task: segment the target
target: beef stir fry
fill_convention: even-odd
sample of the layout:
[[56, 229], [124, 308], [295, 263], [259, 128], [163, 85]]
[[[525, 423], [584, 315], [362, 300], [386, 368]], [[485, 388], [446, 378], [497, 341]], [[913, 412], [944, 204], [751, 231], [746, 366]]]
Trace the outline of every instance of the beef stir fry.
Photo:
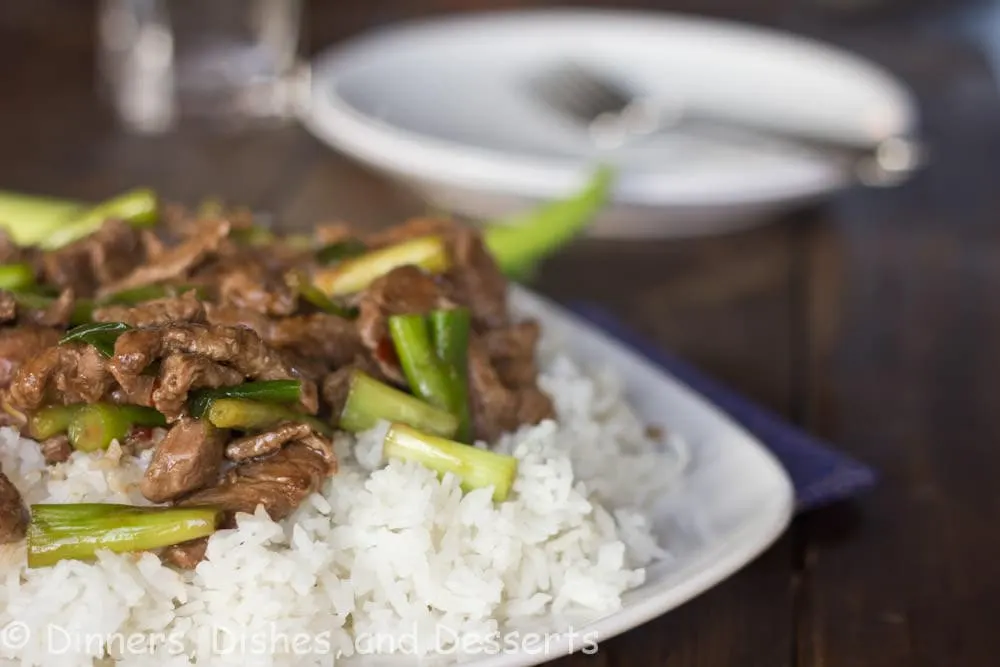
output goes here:
[[[0, 419], [40, 442], [50, 465], [66, 461], [74, 451], [98, 452], [116, 441], [127, 454], [152, 449], [140, 491], [155, 508], [107, 506], [32, 506], [30, 521], [15, 487], [0, 472], [0, 543], [16, 542], [28, 532], [29, 562], [36, 566], [92, 554], [94, 549], [162, 549], [162, 559], [179, 567], [193, 567], [203, 558], [208, 534], [233, 523], [235, 514], [263, 508], [275, 521], [287, 517], [338, 470], [331, 437], [336, 430], [359, 432], [389, 421], [384, 456], [414, 459], [441, 472], [461, 472], [464, 487], [493, 486], [496, 501], [506, 498], [516, 470], [516, 460], [468, 445], [553, 417], [553, 402], [538, 388], [535, 360], [538, 324], [510, 318], [506, 277], [481, 232], [448, 220], [418, 219], [376, 234], [357, 233], [344, 226], [320, 226], [313, 235], [281, 237], [254, 225], [252, 216], [235, 211], [188, 217], [173, 210], [154, 231], [112, 217], [87, 234], [58, 249], [22, 248], [5, 239], [0, 245]], [[106, 532], [124, 521], [134, 529]]]

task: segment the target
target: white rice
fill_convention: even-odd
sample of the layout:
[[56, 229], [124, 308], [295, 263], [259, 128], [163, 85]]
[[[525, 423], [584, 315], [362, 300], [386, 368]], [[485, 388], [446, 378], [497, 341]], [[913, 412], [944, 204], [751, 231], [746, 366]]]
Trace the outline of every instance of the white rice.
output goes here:
[[[157, 556], [102, 553], [95, 563], [64, 561], [51, 568], [27, 570], [23, 544], [0, 547], [0, 662], [24, 665], [88, 665], [106, 655], [128, 665], [190, 664], [253, 665], [331, 664], [354, 655], [390, 652], [457, 657], [470, 652], [468, 638], [489, 642], [519, 628], [552, 628], [594, 619], [620, 609], [622, 593], [643, 583], [646, 564], [667, 554], [654, 538], [641, 508], [653, 492], [664, 493], [664, 466], [680, 469], [679, 442], [662, 452], [645, 436], [644, 427], [624, 403], [620, 385], [610, 373], [586, 374], [563, 356], [546, 362], [540, 386], [555, 398], [559, 418], [506, 436], [497, 447], [519, 458], [519, 473], [508, 502], [493, 504], [489, 488], [463, 494], [455, 477], [438, 478], [430, 471], [410, 462], [380, 462], [381, 430], [336, 439], [341, 471], [285, 522], [275, 523], [262, 512], [237, 517], [238, 528], [217, 533], [210, 540], [206, 559], [195, 572], [179, 572], [161, 564]], [[146, 504], [137, 488], [146, 461], [122, 456], [116, 448], [102, 455], [75, 453], [67, 463], [47, 469], [35, 443], [8, 429], [0, 429], [0, 464], [28, 502], [108, 502]]]

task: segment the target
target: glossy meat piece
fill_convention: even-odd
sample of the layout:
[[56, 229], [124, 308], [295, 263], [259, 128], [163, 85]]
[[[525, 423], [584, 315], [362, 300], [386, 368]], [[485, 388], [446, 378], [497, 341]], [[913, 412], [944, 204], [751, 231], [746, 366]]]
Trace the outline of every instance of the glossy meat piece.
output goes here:
[[204, 560], [208, 544], [208, 538], [206, 537], [170, 546], [164, 549], [161, 554], [161, 560], [180, 569], [189, 570], [195, 569], [200, 562]]
[[267, 342], [280, 350], [292, 351], [312, 359], [322, 360], [329, 366], [337, 367], [348, 363], [363, 351], [363, 345], [353, 322], [338, 316], [325, 313], [314, 313], [273, 320], [271, 324]]
[[453, 287], [455, 299], [470, 309], [474, 324], [478, 330], [503, 326], [508, 322], [507, 280], [486, 248], [478, 231], [465, 227], [456, 226], [449, 238], [449, 249], [452, 261], [452, 265], [445, 277]]
[[0, 329], [0, 388], [9, 386], [17, 371], [25, 362], [38, 356], [45, 350], [57, 344], [61, 334], [54, 329], [30, 325], [4, 328]]
[[516, 429], [523, 424], [534, 424], [554, 415], [554, 408], [550, 398], [535, 386], [534, 378], [519, 385], [507, 384], [495, 365], [487, 345], [482, 338], [473, 337], [469, 346], [469, 382], [476, 439], [493, 442], [502, 434]]
[[236, 266], [221, 276], [218, 283], [221, 303], [271, 316], [289, 315], [294, 312], [297, 306], [297, 296], [285, 283], [281, 275], [269, 276], [258, 266]]
[[6, 544], [19, 541], [24, 537], [27, 525], [27, 515], [19, 491], [0, 469], [0, 544]]
[[313, 433], [311, 429], [307, 424], [291, 423], [284, 423], [269, 431], [245, 436], [231, 441], [225, 448], [225, 455], [229, 460], [239, 462], [272, 454], [276, 452], [289, 442], [300, 440], [307, 438]]
[[222, 482], [216, 486], [196, 493], [182, 500], [181, 505], [213, 505], [230, 512], [253, 513], [258, 505], [262, 506], [273, 519], [277, 520], [287, 517], [311, 494], [319, 490], [325, 479], [337, 471], [336, 460], [305, 444], [295, 442], [286, 446], [272, 456], [233, 467], [225, 476]]
[[203, 356], [178, 352], [161, 360], [159, 378], [152, 393], [152, 405], [167, 417], [168, 421], [174, 421], [183, 413], [189, 392], [193, 389], [204, 388], [214, 388], [237, 385], [243, 382], [243, 375], [235, 369], [215, 362]]
[[152, 261], [144, 263], [117, 281], [103, 284], [98, 293], [102, 296], [125, 290], [184, 277], [196, 266], [212, 253], [218, 250], [223, 240], [229, 234], [230, 224], [225, 220], [213, 220], [200, 225], [198, 233], [187, 238], [178, 245], [165, 249]]
[[140, 487], [142, 493], [150, 502], [159, 503], [170, 501], [208, 486], [217, 480], [224, 453], [225, 432], [213, 427], [206, 421], [186, 418], [174, 425], [156, 447]]
[[445, 239], [452, 265], [444, 277], [449, 296], [460, 304], [469, 308], [478, 329], [504, 325], [508, 318], [507, 281], [485, 246], [481, 235], [478, 230], [445, 219], [435, 218], [413, 218], [404, 223], [368, 236], [365, 241], [374, 247], [390, 245], [425, 236], [434, 235]]
[[6, 290], [0, 290], [0, 323], [12, 322], [17, 316], [17, 303], [13, 294]]
[[110, 389], [114, 380], [107, 366], [107, 360], [92, 346], [82, 343], [71, 343], [46, 348], [40, 353], [26, 361], [17, 371], [11, 383], [9, 395], [14, 408], [30, 411], [52, 403], [69, 404], [82, 402], [91, 403], [99, 401]]
[[64, 462], [68, 460], [73, 451], [67, 435], [62, 434], [51, 437], [45, 440], [40, 443], [40, 448], [47, 464], [51, 465]]
[[61, 288], [72, 288], [80, 296], [89, 296], [100, 286], [117, 281], [145, 261], [145, 257], [138, 233], [133, 227], [119, 220], [107, 220], [97, 232], [60, 249], [41, 254], [41, 270], [43, 282], [56, 285]]
[[525, 321], [510, 325], [485, 331], [481, 336], [491, 361], [505, 385], [513, 388], [534, 387], [537, 379], [538, 371], [535, 355], [536, 347], [541, 334], [539, 324], [534, 321]]
[[[297, 379], [291, 368], [279, 352], [266, 345], [258, 334], [251, 330], [240, 327], [213, 326], [191, 323], [179, 323], [171, 325], [127, 331], [118, 338], [109, 367], [115, 378], [124, 386], [139, 375], [155, 360], [177, 353], [185, 353], [203, 356], [215, 362], [233, 367], [246, 378], [258, 380]], [[318, 408], [315, 384], [303, 379], [303, 406], [313, 414]]]
[[181, 295], [152, 300], [134, 306], [110, 305], [95, 309], [93, 319], [98, 322], [122, 322], [134, 327], [145, 327], [169, 324], [175, 322], [205, 322], [205, 307], [197, 297], [196, 292], [192, 290]]
[[394, 354], [386, 354], [393, 349], [387, 323], [390, 316], [401, 314], [424, 314], [439, 308], [448, 308], [454, 305], [447, 297], [443, 288], [434, 277], [413, 266], [402, 266], [375, 280], [359, 299], [359, 314], [356, 324], [361, 340], [385, 375], [399, 382], [403, 381], [403, 376]]

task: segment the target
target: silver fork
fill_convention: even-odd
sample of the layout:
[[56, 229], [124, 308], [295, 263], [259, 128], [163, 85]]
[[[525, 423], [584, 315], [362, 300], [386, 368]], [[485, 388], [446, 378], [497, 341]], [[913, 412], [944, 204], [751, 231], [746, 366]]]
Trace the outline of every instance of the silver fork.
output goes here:
[[841, 161], [863, 185], [888, 186], [899, 184], [926, 163], [926, 149], [915, 137], [893, 136], [867, 144], [856, 144], [845, 141], [762, 127], [739, 120], [719, 117], [698, 109], [643, 98], [623, 84], [575, 63], [568, 62], [552, 68], [525, 81], [528, 94], [544, 105], [586, 128], [598, 148], [612, 150], [625, 144], [660, 132], [679, 131], [729, 142], [745, 142], [753, 139], [768, 138], [826, 154]]

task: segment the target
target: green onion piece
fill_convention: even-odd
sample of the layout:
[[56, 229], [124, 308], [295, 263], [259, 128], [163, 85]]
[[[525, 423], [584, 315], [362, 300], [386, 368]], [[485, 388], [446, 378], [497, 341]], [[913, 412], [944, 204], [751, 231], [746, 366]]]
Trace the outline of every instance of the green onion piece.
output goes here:
[[356, 369], [352, 374], [348, 395], [339, 419], [339, 427], [346, 431], [358, 433], [374, 427], [380, 421], [398, 422], [435, 435], [452, 438], [458, 430], [459, 422], [456, 417], [448, 412], [432, 406], [411, 395], [376, 380]]
[[155, 193], [148, 189], [136, 189], [128, 192], [79, 212], [39, 240], [38, 246], [45, 250], [57, 249], [96, 232], [107, 219], [119, 219], [137, 226], [151, 226], [157, 221], [158, 203]]
[[455, 395], [455, 387], [449, 376], [447, 368], [437, 356], [431, 343], [427, 318], [417, 314], [392, 315], [388, 320], [388, 328], [403, 371], [411, 390], [415, 395], [434, 406], [446, 410], [457, 404], [458, 399]]
[[274, 380], [264, 381], [248, 382], [233, 386], [200, 390], [193, 392], [189, 404], [189, 412], [192, 417], [201, 418], [212, 401], [222, 398], [233, 398], [246, 399], [270, 403], [294, 404], [300, 400], [302, 385], [301, 380]]
[[359, 256], [367, 252], [367, 246], [359, 240], [355, 239], [350, 239], [327, 245], [317, 251], [316, 256], [317, 261], [324, 265], [329, 265], [350, 258]]
[[426, 434], [401, 424], [394, 424], [388, 431], [383, 444], [383, 453], [386, 458], [396, 458], [418, 462], [441, 475], [451, 473], [462, 479], [462, 488], [467, 491], [492, 486], [494, 490], [493, 498], [496, 502], [507, 499], [517, 473], [518, 460], [511, 456], [499, 454], [442, 438]]
[[355, 319], [359, 312], [357, 308], [341, 306], [333, 301], [314, 285], [310, 281], [306, 275], [300, 271], [294, 270], [286, 274], [285, 279], [289, 287], [297, 292], [300, 297], [320, 310], [346, 319]]
[[116, 406], [124, 417], [134, 426], [155, 427], [167, 427], [166, 417], [161, 413], [153, 408], [145, 406], [124, 404]]
[[343, 296], [361, 291], [378, 278], [396, 268], [407, 265], [415, 265], [430, 273], [443, 273], [450, 267], [450, 261], [444, 241], [436, 236], [427, 236], [413, 239], [394, 245], [372, 251], [358, 257], [347, 259], [334, 266], [317, 270], [313, 277], [313, 283], [328, 296]]
[[453, 386], [451, 394], [455, 402], [448, 409], [458, 417], [460, 426], [455, 438], [461, 442], [470, 442], [472, 438], [472, 424], [468, 382], [468, 348], [471, 325], [470, 311], [464, 308], [446, 310], [438, 310], [430, 313], [429, 318], [432, 336], [437, 356], [448, 366], [449, 379]]
[[107, 504], [67, 504], [63, 505], [32, 505], [31, 520], [27, 531], [28, 567], [35, 568], [51, 566], [62, 560], [90, 560], [101, 550], [123, 553], [156, 549], [208, 536], [214, 533], [221, 519], [221, 510], [211, 507], [162, 508]]
[[75, 404], [71, 405], [54, 405], [43, 408], [34, 413], [28, 421], [28, 435], [35, 440], [44, 440], [67, 431], [70, 424], [84, 404]]
[[608, 199], [614, 179], [614, 170], [604, 165], [598, 169], [580, 191], [566, 199], [548, 203], [536, 209], [489, 224], [484, 233], [485, 244], [504, 273], [508, 275], [528, 273], [533, 266], [565, 245], [582, 232]]
[[307, 424], [320, 435], [332, 436], [333, 430], [331, 426], [312, 416], [301, 413], [285, 405], [233, 398], [222, 398], [211, 401], [205, 413], [209, 421], [216, 427], [249, 431], [267, 429], [287, 421]]
[[115, 343], [120, 335], [131, 328], [127, 324], [119, 322], [96, 323], [82, 324], [68, 331], [60, 340], [60, 344], [77, 341], [88, 343], [98, 349], [104, 356], [109, 357], [113, 356]]
[[4, 191], [0, 191], [0, 226], [18, 246], [29, 246], [36, 245], [66, 221], [81, 211], [85, 207], [77, 202]]
[[107, 403], [94, 403], [80, 406], [69, 422], [68, 433], [70, 444], [78, 451], [91, 452], [106, 449], [114, 439], [122, 442], [134, 425], [147, 426], [166, 426], [165, 417], [154, 409], [141, 406], [127, 405], [118, 405]]
[[35, 275], [33, 267], [26, 263], [11, 263], [7, 264], [0, 264], [0, 289], [14, 291], [23, 290], [31, 287], [35, 285]]

